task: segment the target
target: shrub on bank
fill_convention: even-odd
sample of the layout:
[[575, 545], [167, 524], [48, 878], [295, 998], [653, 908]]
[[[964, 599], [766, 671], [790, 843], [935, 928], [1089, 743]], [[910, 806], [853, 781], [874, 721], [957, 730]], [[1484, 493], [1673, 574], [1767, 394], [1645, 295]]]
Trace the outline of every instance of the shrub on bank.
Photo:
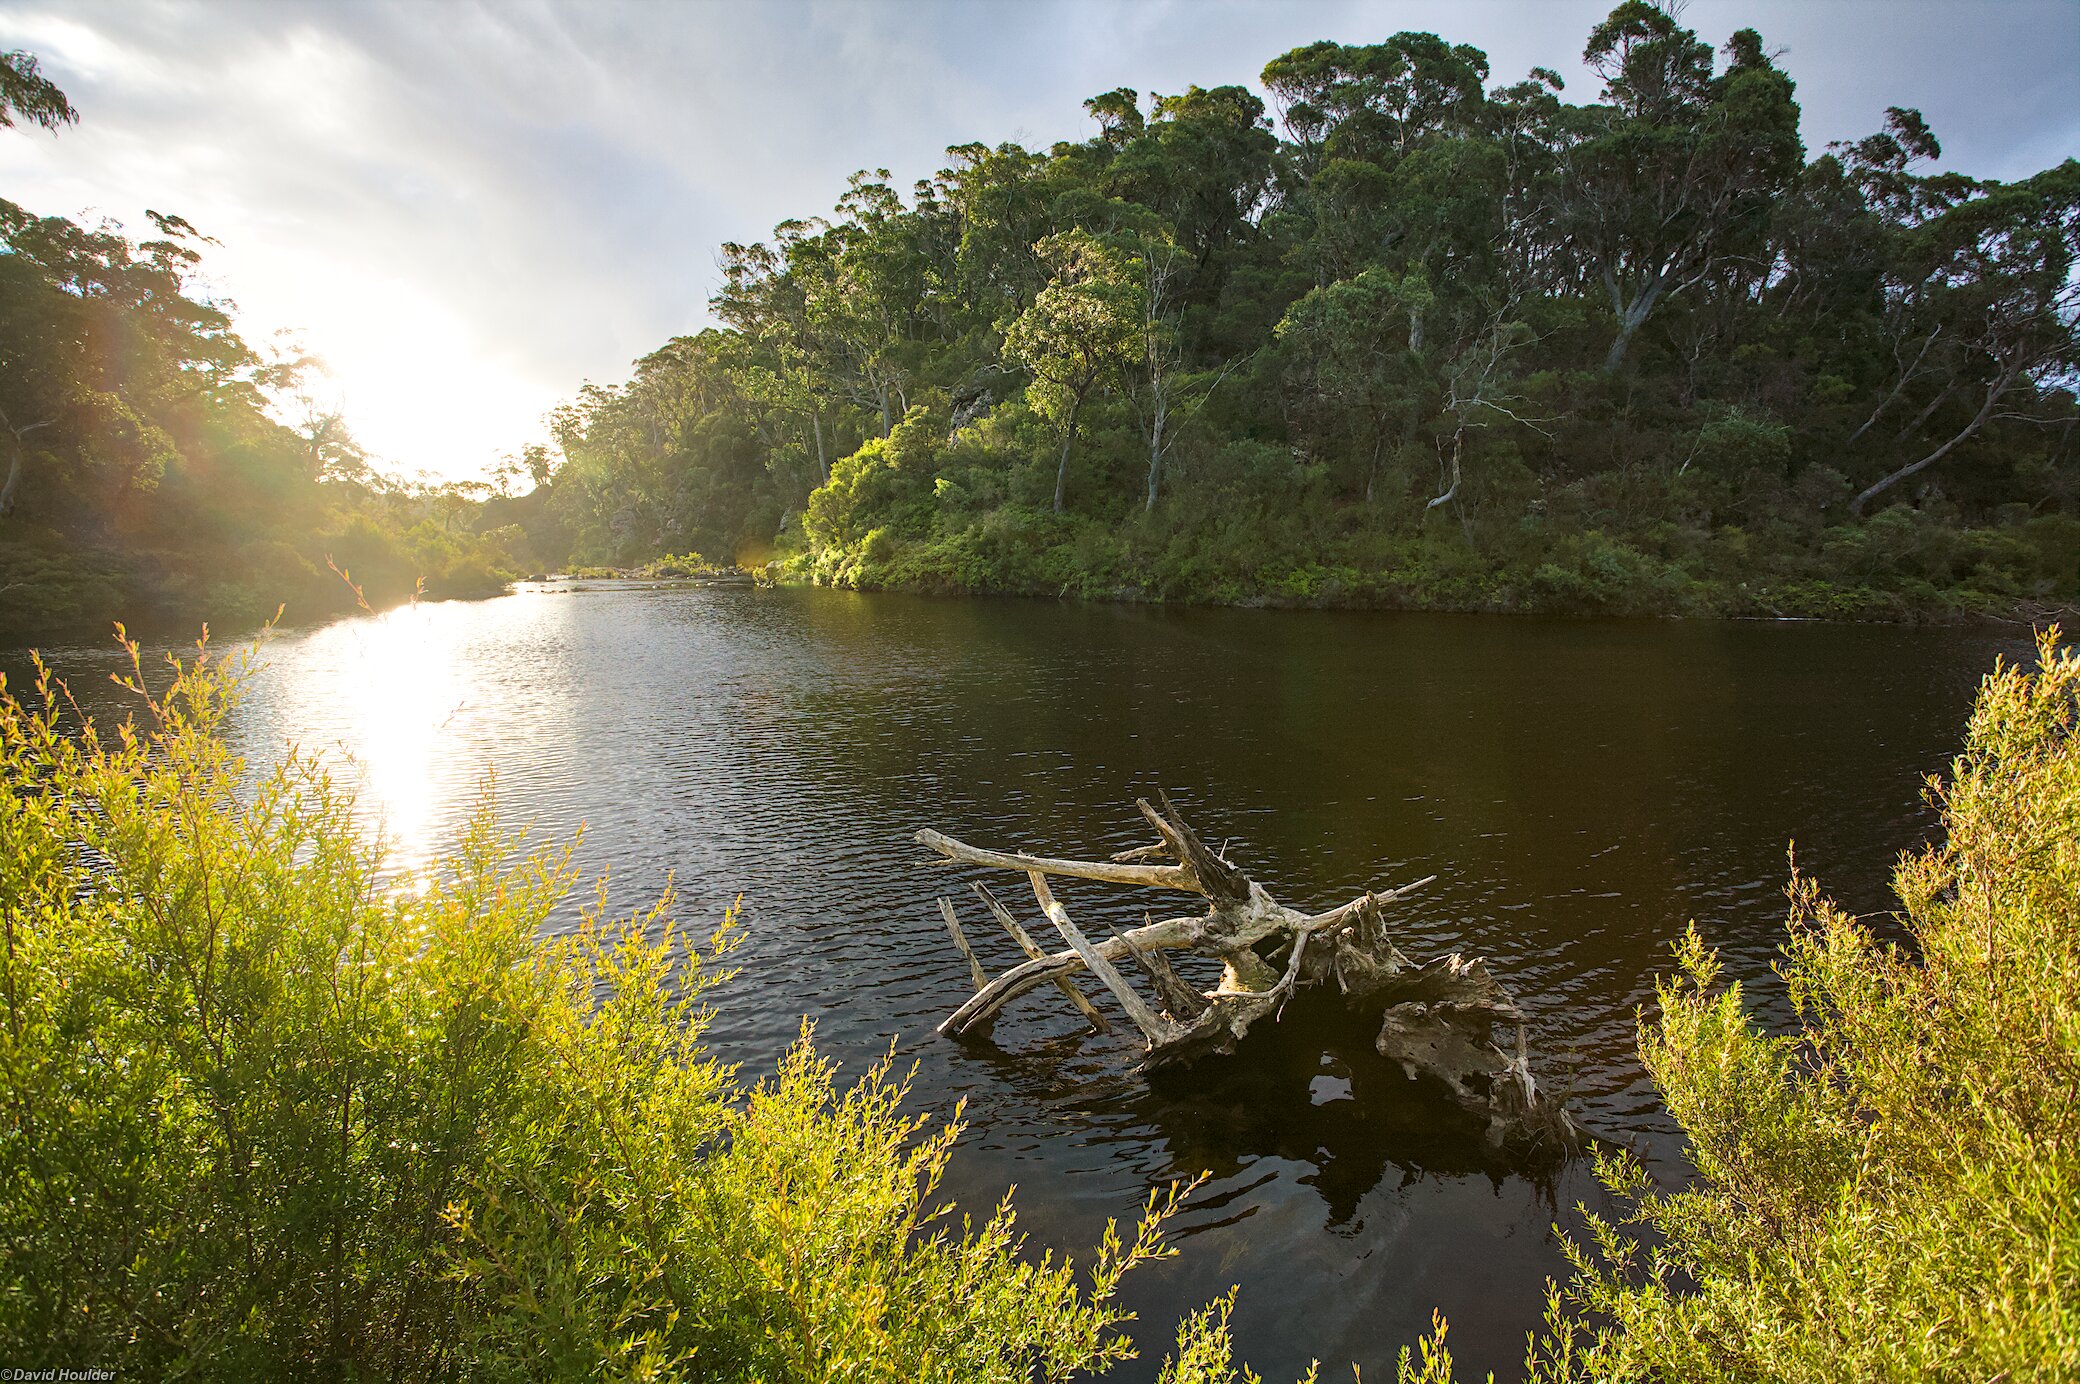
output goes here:
[[[831, 484], [813, 494], [786, 571], [796, 579], [846, 588], [1166, 600], [1190, 603], [1309, 605], [1596, 615], [1789, 616], [1899, 621], [1974, 618], [2070, 602], [2080, 587], [2080, 523], [2061, 516], [2009, 516], [1998, 526], [1969, 528], [1897, 505], [1862, 520], [1824, 524], [1816, 511], [1675, 497], [1668, 477], [1626, 470], [1558, 488], [1548, 497], [1427, 509], [1398, 482], [1379, 485], [1377, 499], [1353, 504], [1283, 449], [1234, 444], [1177, 476], [1154, 511], [1116, 504], [1101, 513], [1064, 513], [985, 495], [1028, 460], [1005, 438], [963, 440], [957, 458], [938, 448], [920, 415], [836, 465]], [[1774, 475], [1777, 435], [1741, 424], [1723, 440], [1739, 473], [1759, 486]], [[1472, 495], [1507, 487], [1507, 476], [1468, 483]], [[1718, 483], [1708, 471], [1679, 477], [1689, 490]]]
[[1589, 1218], [1587, 1240], [1569, 1246], [1576, 1275], [1553, 1295], [1545, 1335], [1532, 1343], [1526, 1370], [1539, 1382], [2065, 1380], [2080, 1372], [2080, 908], [2080, 660], [2051, 635], [2042, 640], [2038, 671], [2003, 666], [1982, 685], [1963, 753], [1929, 795], [1942, 814], [1944, 840], [1902, 858], [1892, 878], [1903, 908], [1897, 933], [1848, 915], [1795, 875], [1788, 941], [1780, 964], [1800, 1025], [1789, 1034], [1759, 1028], [1693, 929], [1678, 949], [1679, 975], [1658, 987], [1658, 1016], [1641, 1027], [1641, 1055], [1687, 1137], [1697, 1179], [1683, 1190], [1660, 1191], [1628, 1155], [1601, 1158], [1598, 1173], [1629, 1210], [1618, 1219]]
[[1084, 1266], [1024, 1252], [1008, 1200], [982, 1221], [954, 1220], [934, 1194], [955, 1133], [902, 1113], [903, 1082], [883, 1064], [848, 1086], [804, 1038], [772, 1078], [747, 1086], [703, 1048], [704, 1006], [733, 934], [690, 937], [659, 907], [618, 922], [591, 910], [576, 934], [544, 942], [541, 929], [575, 881], [568, 848], [526, 854], [485, 806], [451, 856], [408, 880], [386, 881], [342, 791], [313, 759], [293, 754], [247, 793], [218, 732], [235, 684], [199, 658], [122, 729], [69, 725], [61, 688], [26, 706], [0, 687], [0, 1343], [12, 1365], [103, 1366], [137, 1378], [1027, 1380], [1101, 1369], [1132, 1351], [1113, 1291], [1122, 1272], [1159, 1254], [1166, 1203], [1153, 1200], [1136, 1233], [1106, 1239]]

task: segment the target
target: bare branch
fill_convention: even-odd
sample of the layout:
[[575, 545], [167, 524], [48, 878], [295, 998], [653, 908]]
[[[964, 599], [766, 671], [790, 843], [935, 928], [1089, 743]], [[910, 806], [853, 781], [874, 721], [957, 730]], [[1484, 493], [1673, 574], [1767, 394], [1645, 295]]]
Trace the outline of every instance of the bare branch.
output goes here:
[[1001, 852], [973, 847], [928, 828], [917, 832], [914, 840], [954, 862], [1043, 874], [1201, 893], [1205, 892], [1184, 866], [1155, 866], [1077, 861], [1033, 856], [1012, 852]]
[[[1160, 806], [1139, 799], [1137, 807], [1163, 844], [1123, 853], [1124, 859], [1097, 863], [979, 850], [932, 831], [919, 831], [917, 839], [955, 862], [1021, 870], [1068, 949], [1047, 955], [979, 881], [972, 886], [1029, 959], [986, 983], [940, 1025], [940, 1033], [959, 1038], [985, 1030], [1011, 1001], [1044, 984], [1054, 983], [1094, 1024], [1103, 1022], [1070, 977], [1088, 970], [1107, 987], [1147, 1042], [1143, 1066], [1171, 1065], [1234, 1049], [1255, 1021], [1276, 1016], [1300, 989], [1331, 982], [1350, 999], [1369, 998], [1385, 1007], [1378, 1049], [1418, 1074], [1433, 1076], [1467, 1109], [1487, 1119], [1492, 1138], [1526, 1131], [1572, 1144], [1574, 1127], [1558, 1103], [1540, 1094], [1529, 1069], [1522, 1011], [1480, 962], [1451, 956], [1418, 968], [1409, 963], [1388, 935], [1382, 908], [1433, 882], [1434, 875], [1312, 915], [1281, 906], [1228, 859], [1203, 845], [1167, 796], [1158, 794]], [[1050, 874], [1113, 883], [1182, 889], [1206, 896], [1209, 910], [1201, 917], [1151, 921], [1095, 943], [1075, 925], [1049, 885]], [[1185, 982], [1163, 953], [1183, 949], [1223, 962], [1219, 987], [1202, 993]], [[1157, 1011], [1129, 984], [1116, 963], [1132, 958], [1147, 975], [1163, 1007]], [[970, 956], [948, 901], [939, 901], [957, 945]], [[1167, 867], [1126, 863], [1158, 855], [1179, 861]], [[1517, 1028], [1507, 1045], [1491, 1032], [1498, 1022]]]

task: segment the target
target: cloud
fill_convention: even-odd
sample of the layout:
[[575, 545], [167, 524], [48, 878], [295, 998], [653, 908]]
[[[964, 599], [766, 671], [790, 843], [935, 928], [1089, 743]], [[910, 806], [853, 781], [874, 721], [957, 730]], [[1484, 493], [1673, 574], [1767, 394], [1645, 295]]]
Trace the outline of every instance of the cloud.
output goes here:
[[[192, 0], [0, 0], [0, 45], [34, 50], [83, 114], [59, 140], [14, 131], [0, 138], [0, 172], [9, 196], [45, 213], [99, 212], [140, 227], [146, 206], [181, 213], [224, 243], [207, 261], [216, 289], [237, 300], [249, 339], [294, 326], [332, 365], [351, 420], [374, 450], [406, 466], [465, 476], [538, 434], [539, 416], [586, 379], [610, 380], [665, 338], [703, 325], [720, 242], [761, 238], [777, 220], [827, 209], [855, 167], [888, 167], [902, 186], [937, 169], [945, 146], [974, 139], [1045, 144], [1086, 134], [1081, 99], [1121, 84], [1147, 92], [1252, 80], [1269, 57], [1315, 37], [1368, 42], [1401, 29], [1429, 29], [1489, 51], [1495, 80], [1515, 79], [1536, 62], [1561, 69], [1578, 100], [1595, 92], [1576, 58], [1604, 3], [1248, 3], [1244, 1], [783, 0], [779, 3], [431, 0], [397, 3], [196, 3]], [[2080, 69], [2080, 8], [2064, 0], [1958, 6], [1939, 0], [1732, 3], [1701, 0], [1684, 17], [1715, 43], [1743, 24], [1758, 28], [1798, 81], [1810, 148], [1875, 129], [1887, 104], [1921, 106], [1959, 169], [1987, 176], [2022, 176], [2080, 149], [2070, 73]]]

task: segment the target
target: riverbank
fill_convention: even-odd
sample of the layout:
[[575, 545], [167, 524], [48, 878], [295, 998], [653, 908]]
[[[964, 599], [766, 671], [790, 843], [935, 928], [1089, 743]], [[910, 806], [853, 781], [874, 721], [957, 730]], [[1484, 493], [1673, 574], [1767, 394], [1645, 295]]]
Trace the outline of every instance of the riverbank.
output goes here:
[[[377, 609], [415, 599], [411, 579], [367, 581], [353, 568], [354, 586], [328, 571], [318, 570], [282, 543], [266, 541], [214, 556], [164, 551], [94, 547], [69, 549], [0, 542], [0, 643], [20, 644], [42, 639], [105, 636], [117, 620], [135, 633], [192, 632], [204, 622], [224, 633], [253, 628], [277, 616], [298, 623], [350, 614], [365, 600]], [[421, 578], [415, 592], [419, 599], [480, 599], [505, 594], [514, 578], [510, 572], [473, 562], [452, 565]]]
[[[1361, 572], [1349, 567], [1301, 566], [1266, 580], [1226, 583], [1211, 591], [1166, 594], [1154, 580], [1103, 587], [1087, 579], [972, 581], [950, 573], [896, 564], [866, 565], [834, 574], [801, 557], [758, 566], [678, 572], [651, 564], [627, 567], [582, 566], [545, 574], [487, 574], [477, 582], [428, 581], [415, 599], [479, 601], [509, 594], [518, 582], [643, 584], [664, 586], [787, 587], [902, 593], [946, 598], [1007, 597], [1170, 607], [1684, 619], [1786, 619], [1910, 625], [2080, 625], [2080, 604], [1970, 589], [1941, 590], [1924, 582], [1892, 587], [1819, 581], [1729, 584], [1694, 580], [1672, 584], [1677, 600], [1652, 602], [1621, 583], [1586, 588], [1541, 574], [1507, 573], [1425, 588], [1408, 572]], [[91, 554], [9, 567], [0, 588], [0, 645], [99, 639], [119, 620], [134, 634], [188, 634], [205, 623], [222, 635], [236, 635], [278, 617], [294, 625], [344, 616], [357, 609], [355, 593], [341, 582], [311, 583], [285, 593], [252, 581], [167, 569], [148, 555], [119, 564]], [[400, 590], [369, 602], [378, 611], [411, 602], [412, 593]]]
[[1757, 554], [1743, 533], [1685, 534], [1677, 552], [1592, 531], [1567, 535], [1540, 549], [1481, 553], [1454, 535], [1396, 541], [1352, 534], [1318, 558], [1266, 557], [1243, 552], [1213, 560], [1086, 529], [1052, 541], [1007, 545], [983, 528], [929, 540], [899, 541], [881, 530], [861, 543], [783, 557], [762, 570], [783, 583], [941, 595], [1002, 595], [1199, 606], [1592, 616], [1799, 619], [1916, 624], [2037, 623], [2073, 612], [2073, 582], [2065, 576], [2067, 533], [1931, 529], [1903, 511], [1816, 536], [1810, 550]]
[[637, 565], [571, 565], [562, 567], [537, 580], [576, 580], [581, 579], [679, 581], [718, 585], [752, 585], [763, 577], [765, 568], [711, 562], [695, 551], [681, 554], [666, 554]]
[[796, 531], [769, 563], [714, 562], [693, 551], [615, 565], [563, 564], [534, 570], [470, 558], [445, 562], [417, 579], [396, 553], [355, 554], [352, 584], [281, 543], [253, 543], [208, 561], [180, 552], [22, 542], [0, 544], [0, 642], [100, 636], [118, 619], [134, 630], [187, 632], [205, 622], [227, 634], [277, 617], [296, 623], [414, 600], [479, 599], [505, 594], [516, 580], [777, 584], [951, 596], [1010, 596], [1178, 606], [1658, 618], [1806, 619], [1903, 624], [2039, 623], [2074, 619], [2080, 524], [2059, 515], [1982, 528], [1952, 526], [1901, 506], [1853, 523], [1766, 534], [1665, 525], [1624, 533], [1533, 521], [1509, 533], [1442, 522], [1402, 534], [1354, 523], [1322, 526], [1313, 542], [1293, 530], [1298, 517], [1258, 511], [1222, 527], [1153, 515], [1113, 524], [1013, 507], [974, 516], [937, 512], [905, 529], [878, 527], [853, 540], [825, 531], [819, 544]]

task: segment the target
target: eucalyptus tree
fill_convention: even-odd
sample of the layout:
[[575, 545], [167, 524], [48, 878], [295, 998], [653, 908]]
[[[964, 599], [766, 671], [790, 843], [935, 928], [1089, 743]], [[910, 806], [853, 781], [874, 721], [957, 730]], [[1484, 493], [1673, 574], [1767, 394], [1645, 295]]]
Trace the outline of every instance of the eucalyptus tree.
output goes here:
[[[1976, 183], [1953, 174], [1922, 175], [1915, 166], [1941, 158], [1941, 147], [1918, 110], [1890, 107], [1883, 130], [1855, 141], [1837, 142], [1807, 169], [1796, 194], [1780, 206], [1776, 233], [1789, 291], [1782, 296], [1787, 307], [1807, 300], [1875, 332], [1892, 361], [1887, 387], [1846, 442], [1853, 446], [1946, 366], [1960, 344], [1950, 323], [1928, 309], [1935, 280], [1927, 271], [1926, 256], [1907, 252], [1916, 228], [1979, 191]], [[1899, 430], [1902, 438], [1918, 424], [1911, 421]]]
[[[368, 483], [372, 475], [372, 456], [355, 437], [343, 412], [338, 407], [325, 405], [308, 394], [298, 397], [301, 415], [293, 429], [302, 445], [309, 478], [320, 481], [344, 480], [360, 484]], [[512, 474], [518, 474], [517, 461], [512, 468]]]
[[1384, 161], [1411, 148], [1422, 138], [1441, 131], [1466, 131], [1477, 121], [1484, 98], [1482, 84], [1490, 70], [1485, 53], [1469, 45], [1451, 45], [1432, 33], [1403, 31], [1376, 45], [1347, 45], [1319, 41], [1290, 51], [1266, 65], [1261, 78], [1280, 103], [1283, 120], [1298, 142], [1318, 146], [1325, 157]]
[[1418, 424], [1435, 409], [1436, 389], [1410, 331], [1403, 324], [1422, 320], [1433, 296], [1420, 277], [1402, 278], [1376, 267], [1310, 291], [1287, 311], [1275, 333], [1284, 361], [1288, 404], [1296, 432], [1318, 454], [1326, 450], [1364, 458], [1361, 470], [1363, 499], [1372, 501], [1382, 454], [1413, 439]]
[[1488, 57], [1476, 47], [1449, 44], [1431, 33], [1402, 32], [1376, 45], [1313, 44], [1289, 51], [1266, 66], [1261, 79], [1276, 101], [1293, 144], [1286, 165], [1285, 201], [1303, 225], [1318, 285], [1355, 274], [1380, 261], [1399, 238], [1391, 219], [1399, 201], [1392, 174], [1400, 163], [1426, 144], [1466, 139], [1483, 121]]
[[1123, 371], [1122, 389], [1137, 413], [1146, 447], [1147, 465], [1144, 511], [1153, 511], [1160, 495], [1165, 466], [1176, 443], [1179, 425], [1198, 413], [1237, 363], [1233, 360], [1208, 361], [1195, 371], [1187, 360], [1183, 286], [1187, 271], [1187, 252], [1161, 230], [1147, 230], [1124, 238], [1125, 249], [1140, 273], [1140, 320], [1133, 359]]
[[1916, 226], [1906, 237], [1899, 291], [1912, 296], [1931, 325], [1929, 340], [1946, 333], [1952, 346], [1932, 369], [1941, 386], [1907, 428], [1916, 432], [1956, 396], [1963, 405], [1929, 451], [1880, 476], [1850, 500], [1851, 513], [1860, 513], [1875, 497], [1943, 460], [2003, 413], [2018, 421], [2051, 421], [2061, 415], [2030, 410], [2029, 404], [2063, 390], [2069, 395], [2080, 376], [2080, 161], [2072, 160], [2013, 184], [1987, 183], [1973, 196]]
[[951, 164], [937, 176], [940, 195], [958, 226], [957, 271], [960, 296], [984, 322], [1007, 322], [1028, 308], [1050, 276], [1034, 248], [1052, 234], [1069, 228], [1058, 220], [1056, 204], [1060, 191], [1047, 157], [1010, 143], [994, 146], [973, 142], [948, 149]]
[[1029, 307], [1008, 325], [1004, 353], [1031, 373], [1033, 405], [1059, 430], [1060, 450], [1052, 507], [1056, 514], [1063, 512], [1067, 478], [1079, 413], [1093, 390], [1118, 383], [1144, 347], [1147, 318], [1145, 292], [1136, 268], [1124, 255], [1082, 230], [1050, 236], [1035, 248], [1052, 275]]
[[[1173, 267], [1172, 290], [1183, 302], [1205, 305], [1219, 298], [1234, 252], [1255, 234], [1255, 218], [1270, 187], [1277, 142], [1265, 118], [1262, 100], [1241, 86], [1203, 89], [1193, 85], [1180, 95], [1153, 97], [1149, 118], [1128, 138], [1126, 123], [1108, 124], [1101, 142], [1118, 150], [1096, 182], [1099, 192], [1149, 208], [1161, 217], [1169, 238], [1184, 254]], [[1104, 121], [1114, 113], [1108, 106], [1095, 113]], [[1115, 101], [1123, 92], [1096, 99], [1100, 103]]]
[[922, 265], [906, 233], [908, 219], [899, 194], [887, 183], [888, 169], [853, 174], [838, 207], [842, 219], [833, 223], [825, 238], [827, 258], [808, 286], [808, 309], [843, 384], [857, 402], [878, 416], [878, 436], [886, 437], [909, 405], [906, 390], [909, 374], [900, 349], [909, 333], [909, 317], [923, 296]]
[[1226, 258], [1256, 234], [1254, 215], [1269, 186], [1275, 140], [1266, 128], [1261, 100], [1239, 88], [1191, 89], [1179, 97], [1154, 96], [1144, 118], [1137, 91], [1122, 87], [1086, 100], [1084, 107], [1101, 128], [1097, 138], [1077, 152], [1093, 156], [1097, 169], [1091, 194], [1074, 200], [1079, 220], [1128, 261], [1139, 275], [1139, 317], [1131, 360], [1121, 370], [1120, 387], [1137, 414], [1148, 457], [1143, 509], [1154, 510], [1179, 419], [1197, 410], [1229, 367], [1226, 361], [1210, 362], [1211, 370], [1193, 371], [1186, 313], [1218, 297], [1230, 266]]
[[1100, 127], [1099, 143], [1115, 151], [1125, 148], [1143, 132], [1147, 122], [1140, 108], [1138, 91], [1129, 87], [1120, 87], [1086, 100], [1083, 104], [1086, 111]]
[[1861, 291], [1874, 301], [1867, 327], [1889, 359], [1875, 397], [1843, 445], [1877, 453], [1885, 468], [1849, 501], [1849, 513], [1860, 514], [1875, 498], [1948, 457], [1994, 422], [2052, 422], [2066, 416], [2054, 401], [2073, 386], [2080, 350], [2076, 350], [2076, 313], [2080, 313], [2076, 208], [2080, 169], [2072, 160], [2017, 183], [1980, 182], [1954, 172], [1921, 173], [1916, 166], [1940, 158], [1942, 148], [1918, 111], [1892, 107], [1881, 132], [1834, 147], [1808, 171], [1808, 183], [1829, 190], [1831, 202], [1796, 223], [1808, 235], [1794, 247], [1802, 276], [1839, 293]]
[[914, 261], [913, 300], [909, 306], [915, 352], [920, 358], [936, 347], [962, 348], [987, 329], [994, 319], [966, 294], [961, 275], [960, 250], [963, 229], [958, 209], [946, 195], [942, 176], [915, 182], [910, 205], [900, 224], [901, 252]]
[[1545, 185], [1554, 221], [1586, 284], [1600, 285], [1617, 322], [1604, 369], [1617, 371], [1639, 329], [1662, 302], [1702, 285], [1731, 261], [1762, 256], [1773, 205], [1804, 167], [1792, 81], [1769, 60], [1755, 31], [1743, 28], [1726, 44], [1727, 68], [1715, 75], [1712, 47], [1677, 22], [1671, 11], [1643, 0], [1625, 0], [1591, 34], [1582, 59], [1604, 80], [1603, 105], [1567, 110], [1556, 169]]
[[21, 50], [0, 53], [0, 129], [11, 128], [21, 119], [54, 133], [65, 126], [77, 123], [78, 113], [61, 90], [42, 74], [39, 61], [34, 55]]
[[551, 427], [566, 461], [554, 476], [555, 507], [576, 530], [581, 556], [627, 561], [692, 546], [732, 556], [744, 542], [769, 539], [784, 507], [799, 505], [813, 485], [796, 469], [802, 455], [789, 402], [745, 392], [774, 377], [744, 368], [745, 341], [734, 333], [712, 329], [676, 339], [639, 360], [628, 383], [612, 388], [589, 386], [551, 417]]
[[55, 468], [57, 487], [96, 512], [104, 512], [127, 496], [152, 489], [178, 455], [168, 424], [229, 409], [258, 416], [267, 370], [264, 362], [237, 336], [223, 307], [190, 294], [187, 281], [198, 258], [193, 228], [180, 218], [151, 213], [161, 238], [138, 245], [115, 230], [89, 229], [62, 218], [38, 218], [12, 202], [0, 201], [0, 269], [8, 288], [0, 297], [0, 424], [10, 450], [6, 480], [0, 483], [0, 517], [13, 512], [21, 500], [32, 452]]
[[731, 352], [730, 369], [744, 397], [759, 404], [762, 419], [792, 418], [812, 448], [819, 484], [830, 475], [833, 421], [829, 417], [829, 360], [811, 304], [811, 284], [824, 267], [820, 247], [824, 223], [789, 219], [775, 228], [773, 245], [725, 243], [720, 250], [724, 281], [712, 302], [718, 316], [735, 331], [738, 349]]

